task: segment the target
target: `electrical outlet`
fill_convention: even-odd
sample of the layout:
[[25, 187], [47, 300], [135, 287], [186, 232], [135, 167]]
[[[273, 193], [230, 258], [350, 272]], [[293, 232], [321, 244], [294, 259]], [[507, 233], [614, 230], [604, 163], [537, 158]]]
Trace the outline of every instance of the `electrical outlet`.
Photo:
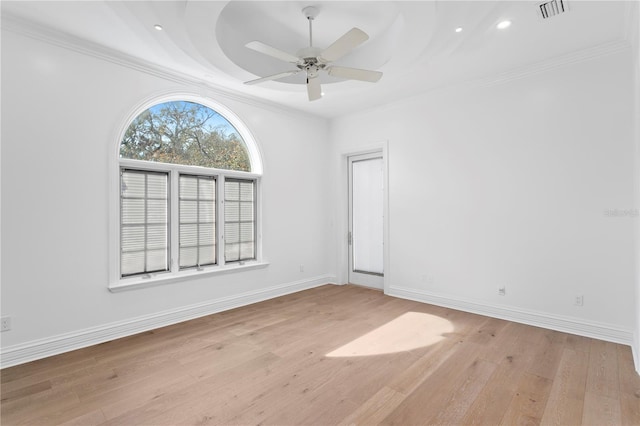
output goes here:
[[7, 316], [6, 317], [2, 317], [0, 320], [0, 331], [2, 331], [2, 332], [11, 330], [11, 317]]
[[504, 285], [503, 287], [499, 287], [498, 292], [499, 295], [504, 296], [506, 295], [506, 288]]
[[304, 265], [302, 264], [300, 264], [299, 268], [300, 272], [304, 272]]
[[583, 306], [584, 302], [584, 297], [583, 295], [579, 295], [575, 297], [574, 304], [576, 306]]

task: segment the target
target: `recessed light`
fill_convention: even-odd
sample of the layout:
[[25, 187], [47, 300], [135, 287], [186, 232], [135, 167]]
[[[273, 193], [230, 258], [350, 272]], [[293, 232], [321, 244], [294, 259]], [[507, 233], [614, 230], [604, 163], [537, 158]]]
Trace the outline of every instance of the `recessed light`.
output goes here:
[[504, 20], [497, 24], [496, 28], [499, 29], [504, 29], [508, 28], [511, 24], [511, 21], [507, 20]]
[[325, 94], [325, 92], [321, 92], [321, 96], [324, 96]]
[[461, 27], [457, 27], [455, 30], [456, 33], [459, 33], [463, 31], [463, 28]]
[[155, 24], [154, 27], [157, 31], [162, 31], [163, 29], [162, 25], [158, 24]]

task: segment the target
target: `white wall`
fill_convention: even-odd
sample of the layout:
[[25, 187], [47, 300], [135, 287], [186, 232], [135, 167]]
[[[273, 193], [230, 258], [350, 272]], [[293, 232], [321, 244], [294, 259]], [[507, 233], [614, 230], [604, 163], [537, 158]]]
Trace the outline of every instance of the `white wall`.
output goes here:
[[[629, 50], [488, 85], [474, 84], [423, 94], [385, 107], [337, 119], [331, 123], [333, 175], [340, 176], [345, 154], [384, 140], [388, 140], [390, 261], [386, 268], [388, 293], [631, 344], [634, 327], [634, 250], [633, 219], [606, 217], [605, 210], [630, 208], [634, 201], [634, 148], [632, 132], [633, 106], [631, 56]], [[346, 210], [342, 195], [336, 198], [336, 266], [345, 281], [344, 246]], [[344, 182], [339, 178], [334, 181], [335, 192], [342, 194]], [[574, 306], [575, 296], [584, 295], [584, 307]], [[506, 286], [506, 296], [497, 295], [500, 286]]]
[[[635, 157], [636, 161], [635, 188], [635, 208], [640, 211], [640, 6], [638, 2], [633, 2], [631, 7], [630, 20], [631, 20], [629, 37], [631, 44], [633, 56], [634, 83], [635, 105], [635, 135], [636, 153]], [[640, 218], [636, 218], [635, 224], [636, 228], [636, 250], [635, 254], [636, 268], [636, 324], [634, 344], [634, 353], [636, 369], [640, 374]]]
[[[325, 183], [327, 152], [327, 124], [325, 120], [218, 95], [212, 90], [177, 82], [2, 29], [2, 315], [11, 315], [13, 330], [2, 333], [3, 365], [23, 361], [41, 351], [48, 354], [91, 343], [92, 333], [116, 336], [128, 330], [136, 331], [136, 320], [169, 313], [153, 324], [178, 320], [183, 309], [223, 300], [227, 307], [239, 296], [238, 303], [330, 282], [329, 242], [327, 238], [329, 222], [325, 209], [329, 200], [329, 189]], [[249, 128], [260, 144], [265, 171], [263, 179], [263, 253], [270, 264], [267, 268], [228, 274], [118, 293], [109, 293], [108, 260], [109, 223], [108, 187], [110, 159], [124, 120], [134, 107], [150, 97], [175, 91], [202, 93], [234, 111]]]

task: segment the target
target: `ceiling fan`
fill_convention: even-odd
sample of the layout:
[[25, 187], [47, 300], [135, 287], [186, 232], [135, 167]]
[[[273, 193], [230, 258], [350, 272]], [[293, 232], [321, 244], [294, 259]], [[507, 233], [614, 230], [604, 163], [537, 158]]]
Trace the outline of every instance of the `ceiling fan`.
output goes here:
[[303, 71], [306, 73], [306, 83], [309, 101], [313, 101], [322, 98], [322, 93], [319, 75], [320, 71], [326, 71], [329, 75], [346, 79], [373, 82], [377, 82], [382, 76], [383, 72], [331, 65], [331, 63], [341, 58], [368, 39], [368, 35], [363, 31], [354, 27], [324, 50], [313, 46], [312, 21], [318, 16], [319, 10], [312, 6], [304, 7], [302, 11], [309, 22], [309, 47], [303, 48], [293, 55], [258, 41], [252, 41], [246, 44], [247, 48], [295, 65], [297, 69], [291, 70], [245, 82], [249, 85], [280, 79], [297, 74]]

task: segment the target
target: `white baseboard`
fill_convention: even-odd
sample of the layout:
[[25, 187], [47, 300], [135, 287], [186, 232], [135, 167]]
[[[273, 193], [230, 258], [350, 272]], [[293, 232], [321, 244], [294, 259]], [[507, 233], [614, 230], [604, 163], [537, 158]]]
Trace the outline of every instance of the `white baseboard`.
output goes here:
[[48, 338], [28, 342], [4, 348], [0, 353], [0, 368], [4, 368], [82, 348], [162, 327], [258, 302], [331, 283], [336, 282], [335, 276], [324, 275], [316, 277], [221, 298], [202, 303], [144, 316], [69, 333], [62, 334]]
[[516, 308], [486, 304], [476, 301], [453, 298], [415, 289], [395, 286], [391, 286], [385, 294], [392, 296], [422, 302], [468, 312], [506, 320], [568, 333], [632, 346], [633, 342], [633, 332], [613, 325], [586, 321], [581, 319]]
[[634, 344], [632, 346], [632, 350], [634, 361], [636, 371], [640, 376], [640, 330], [637, 330], [635, 336]]

